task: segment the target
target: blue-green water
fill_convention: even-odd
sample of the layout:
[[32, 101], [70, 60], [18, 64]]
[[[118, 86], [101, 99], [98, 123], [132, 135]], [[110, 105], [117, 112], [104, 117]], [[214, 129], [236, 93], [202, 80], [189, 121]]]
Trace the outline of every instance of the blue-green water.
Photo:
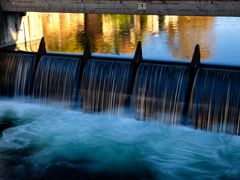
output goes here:
[[119, 117], [112, 117], [106, 114], [88, 114], [78, 111], [67, 110], [56, 106], [47, 106], [30, 103], [22, 103], [12, 100], [0, 100], [0, 121], [11, 121], [14, 127], [9, 128], [4, 130], [0, 139], [0, 179], [40, 179], [44, 178], [49, 179], [103, 179], [205, 179], [238, 179], [240, 176], [240, 137], [211, 132], [200, 131], [180, 126], [166, 126], [151, 122], [138, 121], [133, 118]]

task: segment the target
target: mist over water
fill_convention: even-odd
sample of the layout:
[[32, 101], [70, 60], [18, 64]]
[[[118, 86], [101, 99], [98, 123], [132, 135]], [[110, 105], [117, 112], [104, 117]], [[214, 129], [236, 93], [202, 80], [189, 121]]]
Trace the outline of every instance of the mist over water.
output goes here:
[[189, 178], [194, 179], [212, 178], [233, 179], [237, 179], [240, 175], [240, 137], [218, 133], [201, 131], [179, 126], [167, 126], [152, 122], [139, 121], [131, 118], [111, 116], [104, 114], [89, 114], [78, 111], [67, 110], [59, 107], [17, 102], [13, 100], [0, 100], [0, 121], [11, 121], [13, 126], [3, 131], [0, 140], [0, 178], [7, 179], [26, 179], [31, 178], [35, 179], [48, 178], [71, 179], [101, 178], [110, 179], [114, 178], [123, 179], [162, 179], [160, 178], [174, 179], [178, 178], [183, 179]]

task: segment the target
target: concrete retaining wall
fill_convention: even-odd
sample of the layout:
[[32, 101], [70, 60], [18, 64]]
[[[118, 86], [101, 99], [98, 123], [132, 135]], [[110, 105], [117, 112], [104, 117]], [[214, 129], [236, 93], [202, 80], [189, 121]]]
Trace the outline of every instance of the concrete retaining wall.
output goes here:
[[142, 1], [136, 0], [0, 0], [0, 11], [26, 12], [30, 11], [39, 12], [68, 12], [91, 13], [112, 13], [116, 14], [120, 13], [125, 14], [147, 14], [170, 15], [193, 15], [216, 16], [240, 16], [240, 0], [175, 0], [146, 0]]
[[34, 14], [30, 16], [29, 13], [25, 14], [26, 13], [14, 12], [0, 12], [0, 20], [1, 18], [0, 25], [0, 48], [17, 44], [20, 44], [40, 39], [43, 36], [42, 23], [41, 19], [38, 14]]

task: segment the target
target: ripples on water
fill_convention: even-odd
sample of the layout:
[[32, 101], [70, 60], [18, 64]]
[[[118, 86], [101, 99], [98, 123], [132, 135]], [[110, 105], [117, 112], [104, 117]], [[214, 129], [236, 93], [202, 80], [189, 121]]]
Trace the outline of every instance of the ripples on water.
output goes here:
[[[175, 59], [184, 59], [191, 60], [195, 44], [200, 44], [202, 51], [202, 59], [207, 60], [211, 58], [214, 53], [215, 47], [215, 17], [187, 16], [177, 16], [137, 15], [103, 14], [49, 13], [46, 14], [39, 14], [42, 20], [40, 23], [42, 23], [43, 34], [46, 40], [46, 46], [48, 51], [61, 52], [72, 52], [76, 53], [83, 52], [84, 43], [84, 39], [87, 35], [94, 53], [122, 55], [133, 55], [138, 42], [138, 41], [142, 41], [144, 58], [161, 60], [166, 59], [170, 60]], [[37, 14], [30, 14], [31, 17]]]
[[[93, 53], [108, 54], [112, 54], [124, 56], [133, 56], [138, 41], [142, 41], [143, 53], [143, 57], [147, 59], [166, 60], [173, 60], [184, 59], [191, 60], [195, 45], [199, 44], [201, 48], [201, 60], [216, 64], [233, 65], [240, 66], [239, 57], [239, 48], [237, 45], [240, 40], [240, 17], [217, 17], [195, 16], [163, 16], [151, 15], [147, 16], [141, 15], [127, 15], [93, 14], [63, 13], [31, 13], [26, 14], [31, 19], [29, 23], [34, 24], [30, 28], [31, 32], [40, 37], [45, 36], [47, 51], [60, 52], [83, 53], [84, 41], [86, 33], [89, 38]], [[36, 51], [38, 47], [38, 43], [30, 42], [30, 48], [26, 47], [26, 44], [18, 45], [17, 49], [32, 51]]]
[[89, 114], [76, 111], [65, 110], [60, 107], [51, 107], [41, 105], [0, 100], [0, 120], [12, 120], [14, 127], [4, 130], [0, 139], [0, 178], [6, 179], [47, 178], [58, 178], [62, 179], [67, 178], [100, 178], [111, 179], [115, 177], [120, 178], [159, 179], [163, 178], [172, 179], [178, 178], [183, 179], [189, 178], [194, 179], [212, 178], [233, 179], [237, 179], [240, 175], [240, 137], [217, 133], [195, 130], [180, 126], [166, 126], [154, 123], [150, 123], [136, 120], [132, 118], [120, 117], [111, 117], [104, 114]]

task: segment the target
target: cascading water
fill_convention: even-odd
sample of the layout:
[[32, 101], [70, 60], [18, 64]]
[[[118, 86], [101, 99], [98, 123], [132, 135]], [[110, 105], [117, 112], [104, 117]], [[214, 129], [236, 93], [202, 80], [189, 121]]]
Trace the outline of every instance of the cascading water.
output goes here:
[[21, 96], [30, 95], [29, 94], [31, 90], [31, 84], [34, 71], [35, 59], [35, 55], [28, 54], [6, 53], [0, 53], [0, 95], [3, 96], [12, 96], [17, 97]]
[[106, 61], [90, 60], [86, 65], [83, 75], [82, 83], [81, 88], [80, 97], [82, 97], [82, 107], [84, 111], [89, 112], [95, 112], [107, 110], [112, 113], [114, 112], [119, 113], [120, 110], [125, 106], [127, 99], [130, 86], [131, 76], [131, 65], [129, 62], [111, 61]]
[[240, 72], [231, 70], [209, 69], [200, 69], [197, 74], [195, 80], [192, 92], [191, 99], [190, 109], [189, 113], [190, 121], [192, 121], [195, 128], [202, 129], [210, 131], [215, 131], [228, 133], [233, 134], [239, 134], [240, 128], [240, 95], [239, 91], [240, 85]]
[[[200, 179], [238, 179], [240, 175], [239, 160], [240, 137], [217, 133], [210, 133], [180, 126], [166, 126], [159, 123], [148, 123], [127, 117], [114, 117], [104, 114], [91, 114], [82, 112], [78, 110], [72, 111], [60, 107], [48, 106], [25, 102], [17, 102], [9, 99], [5, 100], [0, 99], [0, 179], [63, 179], [183, 179], [195, 178]], [[189, 83], [190, 67], [167, 65], [146, 64], [142, 63], [139, 67], [133, 90], [132, 101], [132, 109], [138, 119], [154, 119], [169, 124], [177, 124], [181, 118], [184, 104]], [[203, 69], [198, 72], [195, 82], [191, 99], [191, 108], [188, 112], [196, 127], [208, 127], [208, 131], [213, 129], [215, 123], [223, 122], [220, 128], [227, 130], [223, 132], [239, 134], [239, 72]], [[39, 99], [44, 103], [55, 101], [63, 103], [71, 103], [74, 98], [74, 89], [79, 87], [80, 64], [80, 60], [73, 58], [50, 56], [43, 56], [39, 63], [35, 75], [30, 70], [25, 73], [23, 71], [28, 65], [22, 67], [21, 63], [26, 62], [25, 57], [21, 55], [24, 60], [14, 60], [5, 61], [2, 56], [0, 61], [1, 85], [1, 96], [8, 91], [14, 93], [19, 84], [23, 85], [28, 78], [35, 76], [34, 80], [33, 97]], [[91, 112], [102, 111], [119, 112], [129, 101], [132, 85], [133, 74], [131, 63], [125, 62], [89, 60], [86, 64], [81, 82], [81, 89], [78, 88], [79, 100], [84, 111]], [[5, 81], [10, 83], [5, 85]]]
[[181, 118], [184, 102], [186, 94], [186, 90], [189, 78], [189, 68], [185, 67], [178, 66], [156, 65], [145, 64], [141, 64], [138, 70], [133, 92], [132, 103], [132, 108], [136, 113], [137, 118], [140, 119], [147, 120], [151, 119], [161, 121], [167, 124], [178, 124]]
[[34, 85], [34, 91], [33, 96], [43, 102], [48, 103], [52, 101], [61, 102], [65, 104], [70, 105], [74, 97], [74, 94], [76, 90], [79, 76], [80, 60], [76, 58], [70, 58], [55, 56], [43, 56], [40, 61], [37, 68]]
[[[115, 114], [120, 113], [131, 100], [131, 110], [137, 119], [148, 120], [156, 120], [168, 124], [179, 124], [182, 117], [184, 104], [188, 91], [190, 68], [186, 66], [179, 66], [142, 63], [138, 69], [131, 98], [130, 96], [132, 85], [132, 67], [130, 62], [116, 61], [89, 60], [85, 66], [80, 87], [79, 88], [81, 59], [75, 58], [45, 55], [40, 60], [37, 66], [36, 74], [34, 73], [35, 67], [35, 55], [29, 54], [7, 53], [0, 53], [0, 95], [17, 97], [33, 95], [33, 99], [39, 99], [42, 103], [59, 102], [68, 106], [76, 103], [80, 103], [83, 111], [88, 112], [92, 112], [107, 111]], [[239, 83], [240, 75], [239, 71], [202, 68], [197, 72], [191, 94], [190, 106], [188, 111], [187, 124], [192, 124], [195, 128], [213, 131], [225, 132], [232, 134], [239, 134], [240, 128], [240, 104]], [[73, 101], [77, 99], [77, 102]]]

